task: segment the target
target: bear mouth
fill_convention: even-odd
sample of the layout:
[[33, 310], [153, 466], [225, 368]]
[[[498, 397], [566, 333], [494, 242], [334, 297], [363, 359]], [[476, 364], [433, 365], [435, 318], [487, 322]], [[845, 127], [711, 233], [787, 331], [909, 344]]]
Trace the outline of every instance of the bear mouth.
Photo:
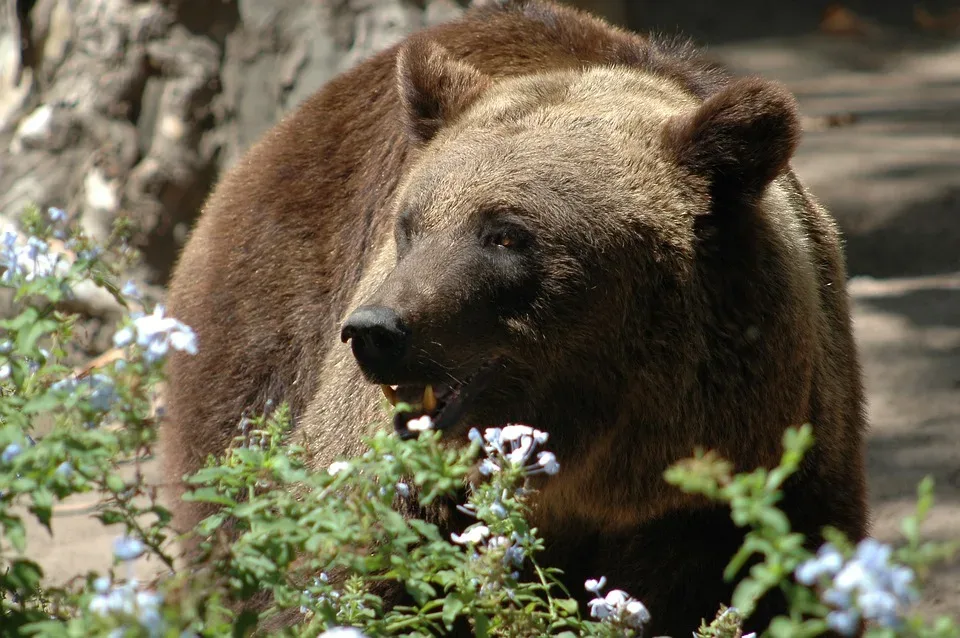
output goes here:
[[389, 403], [396, 408], [393, 418], [393, 425], [396, 432], [403, 439], [415, 438], [424, 428], [422, 417], [430, 417], [430, 428], [447, 433], [459, 428], [464, 417], [477, 399], [490, 384], [499, 368], [497, 360], [493, 360], [486, 363], [462, 381], [391, 385], [381, 383], [380, 388]]

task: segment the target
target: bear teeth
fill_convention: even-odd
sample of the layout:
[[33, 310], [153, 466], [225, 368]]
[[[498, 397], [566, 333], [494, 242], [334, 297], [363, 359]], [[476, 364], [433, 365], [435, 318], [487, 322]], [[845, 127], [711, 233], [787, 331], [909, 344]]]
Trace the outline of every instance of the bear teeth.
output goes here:
[[[427, 413], [432, 413], [438, 406], [438, 401], [433, 386], [428, 384], [424, 387], [420, 407]], [[390, 404], [395, 406], [399, 400], [397, 386], [381, 384], [380, 389]]]
[[396, 387], [389, 385], [383, 384], [379, 386], [384, 395], [391, 405], [396, 405], [397, 401], [398, 401]]
[[422, 407], [427, 413], [431, 413], [437, 408], [437, 400], [432, 385], [427, 384], [424, 389], [422, 401]]

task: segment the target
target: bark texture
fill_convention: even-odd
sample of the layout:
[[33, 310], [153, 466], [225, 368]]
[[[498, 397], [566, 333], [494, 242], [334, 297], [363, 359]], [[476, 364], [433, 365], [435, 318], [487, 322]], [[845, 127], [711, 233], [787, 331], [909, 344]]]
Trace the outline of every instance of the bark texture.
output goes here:
[[117, 216], [128, 215], [140, 230], [136, 239], [146, 258], [141, 276], [150, 283], [163, 284], [201, 204], [218, 175], [270, 125], [336, 73], [416, 29], [455, 16], [464, 6], [454, 0], [150, 0], [0, 0], [0, 217], [14, 219], [26, 205], [61, 206], [77, 217], [93, 236], [106, 236]]

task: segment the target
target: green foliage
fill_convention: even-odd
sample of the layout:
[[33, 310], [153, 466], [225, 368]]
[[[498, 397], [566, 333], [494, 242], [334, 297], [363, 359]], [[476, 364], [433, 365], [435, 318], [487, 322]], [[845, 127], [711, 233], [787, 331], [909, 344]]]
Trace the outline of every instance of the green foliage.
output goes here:
[[[384, 431], [371, 435], [362, 454], [321, 469], [310, 465], [309, 442], [301, 439], [284, 404], [239, 421], [235, 444], [189, 479], [195, 489], [186, 498], [217, 508], [183, 539], [174, 536], [169, 515], [140, 471], [156, 443], [155, 392], [169, 348], [191, 352], [195, 346], [190, 328], [161, 314], [144, 315], [139, 301], [114, 283], [123, 265], [136, 257], [124, 243], [122, 224], [104, 249], [69, 228], [57, 210], [47, 215], [31, 209], [22, 219], [25, 237], [6, 233], [0, 251], [1, 284], [13, 292], [17, 313], [0, 322], [0, 627], [2, 635], [73, 636], [242, 636], [253, 633], [308, 637], [336, 627], [354, 627], [368, 635], [443, 635], [455, 626], [468, 627], [478, 636], [640, 636], [648, 614], [642, 603], [617, 590], [601, 595], [602, 579], [585, 585], [595, 594], [590, 619], [558, 582], [559, 573], [536, 562], [544, 543], [528, 520], [532, 475], [557, 471], [545, 434], [519, 425], [473, 433], [469, 447], [452, 448], [432, 430], [406, 441]], [[809, 426], [785, 432], [783, 461], [774, 469], [733, 475], [730, 464], [712, 453], [700, 453], [666, 472], [669, 483], [730, 505], [733, 520], [750, 531], [726, 572], [731, 579], [750, 563], [731, 603], [697, 633], [704, 638], [738, 638], [760, 595], [777, 588], [787, 596], [792, 609], [769, 628], [768, 636], [813, 636], [845, 615], [823, 600], [836, 570], [807, 586], [791, 577], [817, 560], [777, 507], [784, 484], [813, 442]], [[52, 533], [51, 515], [58, 502], [80, 493], [95, 493], [100, 500], [94, 516], [106, 525], [120, 524], [124, 530], [115, 547], [115, 565], [105, 573], [80, 574], [66, 583], [48, 583], [31, 553], [37, 540], [27, 537], [26, 523], [31, 517]], [[82, 318], [70, 310], [73, 291], [86, 281], [107, 290], [134, 312], [120, 324], [114, 353], [88, 369], [67, 366]], [[957, 546], [923, 542], [919, 527], [932, 502], [932, 482], [920, 485], [917, 513], [903, 522], [905, 541], [892, 558], [923, 577], [931, 565], [951, 557]], [[960, 636], [951, 619], [928, 622], [905, 613], [894, 627], [879, 622], [870, 635]], [[139, 583], [132, 578], [132, 560], [145, 553], [165, 568], [153, 582]], [[427, 512], [439, 509], [474, 521], [461, 535], [448, 535]], [[850, 562], [862, 551], [829, 529], [825, 538]], [[196, 548], [195, 563], [182, 563], [177, 549], [184, 541]]]

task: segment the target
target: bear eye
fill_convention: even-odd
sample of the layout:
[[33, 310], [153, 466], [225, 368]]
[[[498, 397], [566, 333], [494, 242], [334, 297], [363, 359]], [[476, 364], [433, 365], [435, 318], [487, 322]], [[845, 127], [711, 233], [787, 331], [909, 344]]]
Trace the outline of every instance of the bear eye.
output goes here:
[[492, 240], [494, 245], [504, 248], [510, 248], [516, 246], [516, 240], [508, 233], [504, 232], [500, 232], [495, 234]]
[[519, 229], [513, 228], [499, 228], [488, 233], [485, 238], [484, 243], [486, 246], [499, 249], [518, 250], [524, 247], [527, 242], [527, 236], [525, 232]]

